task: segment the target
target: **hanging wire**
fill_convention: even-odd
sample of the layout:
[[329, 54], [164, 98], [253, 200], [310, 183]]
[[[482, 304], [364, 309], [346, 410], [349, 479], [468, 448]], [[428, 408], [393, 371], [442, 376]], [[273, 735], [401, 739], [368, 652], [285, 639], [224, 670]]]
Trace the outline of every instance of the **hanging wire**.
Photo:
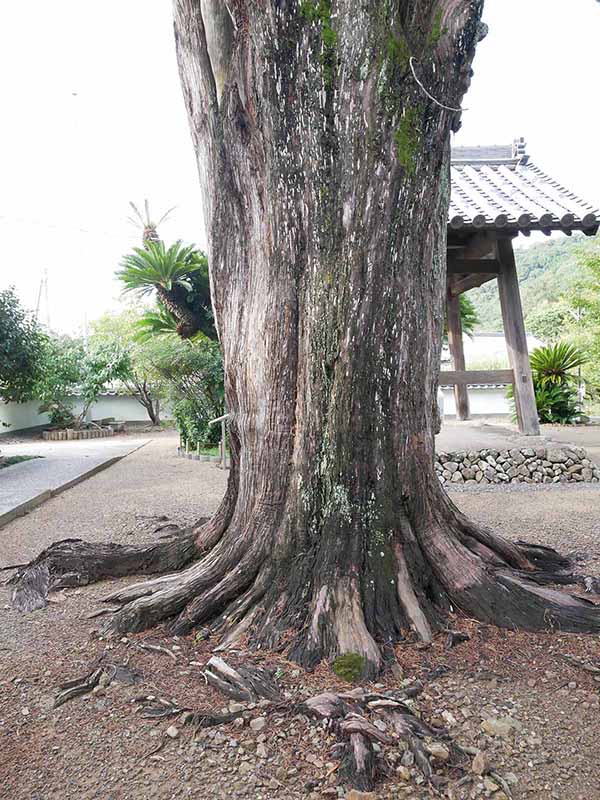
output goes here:
[[451, 107], [446, 105], [440, 102], [427, 90], [423, 84], [419, 79], [416, 74], [413, 61], [414, 63], [415, 59], [412, 55], [409, 60], [410, 67], [414, 78], [416, 82], [421, 89], [428, 97], [430, 99], [440, 107], [443, 109], [454, 112], [461, 112], [469, 110], [465, 108], [461, 108]]

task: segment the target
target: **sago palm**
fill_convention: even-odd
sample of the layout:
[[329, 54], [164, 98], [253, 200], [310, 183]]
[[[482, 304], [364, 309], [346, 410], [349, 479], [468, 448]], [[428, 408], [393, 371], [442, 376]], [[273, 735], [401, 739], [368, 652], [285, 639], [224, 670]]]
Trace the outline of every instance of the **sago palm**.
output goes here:
[[154, 309], [146, 311], [135, 324], [136, 331], [135, 336], [136, 341], [142, 342], [146, 342], [157, 336], [172, 335], [176, 335], [179, 322], [178, 318], [159, 303], [158, 302]]
[[573, 344], [566, 342], [559, 342], [553, 345], [539, 347], [532, 351], [530, 358], [531, 367], [536, 382], [542, 387], [568, 383], [575, 379], [574, 371], [586, 363], [587, 359], [583, 352]]
[[152, 221], [150, 214], [148, 200], [144, 199], [144, 215], [131, 200], [130, 205], [135, 213], [135, 218], [131, 217], [127, 218], [136, 226], [142, 229], [142, 239], [145, 247], [149, 242], [159, 242], [160, 240], [157, 229], [158, 225], [162, 223], [174, 209], [174, 207], [163, 214], [157, 222]]
[[117, 276], [124, 286], [124, 292], [133, 292], [143, 297], [155, 290], [164, 307], [180, 321], [180, 334], [187, 337], [192, 335], [200, 328], [201, 322], [196, 312], [188, 304], [188, 295], [193, 290], [192, 277], [194, 273], [206, 267], [206, 257], [192, 246], [184, 246], [180, 240], [176, 242], [167, 249], [162, 241], [148, 241], [145, 248], [134, 248], [134, 251], [123, 258]]

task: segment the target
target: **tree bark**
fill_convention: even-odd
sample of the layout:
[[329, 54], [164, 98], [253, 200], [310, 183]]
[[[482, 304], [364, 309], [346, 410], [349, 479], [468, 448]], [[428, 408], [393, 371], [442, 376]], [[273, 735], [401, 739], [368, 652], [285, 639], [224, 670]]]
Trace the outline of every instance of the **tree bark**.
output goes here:
[[169, 290], [157, 284], [156, 287], [157, 294], [165, 308], [173, 314], [179, 321], [177, 328], [177, 333], [183, 338], [190, 338], [198, 332], [202, 326], [202, 318], [191, 309], [187, 304], [187, 292], [184, 287], [175, 285]]
[[356, 3], [344, 0], [227, 3], [228, 15], [212, 0], [175, 0], [175, 34], [184, 95], [199, 163], [209, 241], [212, 296], [223, 355], [232, 458], [227, 494], [215, 517], [197, 530], [197, 561], [178, 576], [129, 586], [108, 628], [117, 631], [138, 630], [170, 617], [178, 634], [205, 624], [228, 646], [244, 635], [250, 646], [286, 648], [291, 658], [308, 667], [341, 654], [355, 654], [365, 676], [378, 672], [382, 647], [412, 632], [428, 641], [451, 609], [500, 625], [569, 630], [600, 629], [597, 607], [542, 586], [552, 580], [570, 581], [569, 564], [551, 550], [518, 546], [470, 523], [444, 494], [433, 470], [434, 422], [445, 287], [446, 218], [449, 192], [449, 139], [469, 77], [474, 48], [482, 33], [479, 0]]
[[147, 382], [145, 380], [141, 383], [135, 383], [136, 390], [135, 395], [137, 397], [138, 401], [145, 409], [153, 426], [160, 426], [160, 401], [158, 398], [154, 400], [151, 393], [148, 388]]

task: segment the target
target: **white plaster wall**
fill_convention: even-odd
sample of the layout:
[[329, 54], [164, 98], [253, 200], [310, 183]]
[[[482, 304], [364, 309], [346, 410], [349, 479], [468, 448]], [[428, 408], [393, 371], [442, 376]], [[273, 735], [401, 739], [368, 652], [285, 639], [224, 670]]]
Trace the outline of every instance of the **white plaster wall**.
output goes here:
[[[149, 422], [149, 418], [145, 409], [135, 398], [126, 396], [118, 396], [109, 395], [100, 397], [98, 401], [91, 406], [91, 419], [96, 420], [112, 417], [120, 421], [142, 421]], [[79, 411], [81, 406], [79, 402]]]
[[[512, 412], [510, 407], [509, 402], [506, 398], [506, 387], [501, 388], [474, 388], [468, 390], [471, 415], [510, 416]], [[444, 416], [456, 416], [456, 411], [453, 388], [451, 387], [444, 387], [442, 391], [444, 395]]]
[[[128, 422], [150, 422], [143, 406], [133, 397], [124, 396], [104, 395], [91, 407], [91, 420], [97, 420], [112, 417], [116, 420]], [[39, 404], [38, 400], [25, 403], [6, 403], [0, 402], [0, 433], [14, 433], [29, 428], [45, 425], [49, 423], [48, 415], [38, 413]], [[73, 410], [77, 415], [82, 410], [81, 400], [76, 400], [73, 405]], [[164, 419], [169, 419], [169, 408], [163, 408], [160, 415]]]
[[[149, 422], [145, 409], [132, 397], [107, 395], [102, 397], [92, 406], [91, 419], [96, 420], [112, 417], [119, 421], [132, 422]], [[47, 414], [38, 414], [38, 401], [25, 403], [0, 403], [0, 433], [14, 433], [24, 429], [45, 425], [49, 422]], [[470, 407], [472, 415], [509, 416], [512, 412], [505, 396], [505, 388], [494, 388], [486, 389], [478, 388], [469, 390]], [[444, 415], [451, 417], [456, 415], [454, 396], [452, 387], [443, 388], [444, 400]], [[162, 408], [161, 419], [170, 419], [169, 408]], [[75, 401], [74, 410], [77, 414], [81, 409], [81, 401]], [[5, 422], [10, 427], [3, 427]]]
[[5, 403], [0, 400], [0, 434], [14, 432], [23, 429], [48, 424], [49, 420], [48, 415], [38, 413], [39, 401], [33, 401], [25, 403]]

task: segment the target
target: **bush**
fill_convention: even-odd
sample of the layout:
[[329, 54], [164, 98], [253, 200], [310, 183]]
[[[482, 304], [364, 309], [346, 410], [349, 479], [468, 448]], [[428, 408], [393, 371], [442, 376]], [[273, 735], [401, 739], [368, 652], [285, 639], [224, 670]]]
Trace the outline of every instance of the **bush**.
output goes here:
[[577, 406], [577, 391], [572, 385], [563, 384], [542, 386], [534, 379], [534, 387], [537, 410], [540, 423], [557, 424], [574, 424], [584, 416]]
[[533, 350], [530, 356], [531, 368], [535, 378], [541, 386], [558, 385], [572, 385], [577, 377], [572, 373], [587, 362], [587, 358], [583, 352], [574, 345], [566, 342], [561, 342], [548, 346], [542, 346]]
[[0, 290], [0, 400], [22, 402], [33, 398], [33, 388], [41, 368], [41, 353], [45, 338], [34, 317], [22, 307], [13, 288]]
[[218, 343], [201, 336], [194, 341], [182, 340], [173, 336], [161, 337], [161, 353], [155, 364], [156, 371], [167, 383], [174, 420], [184, 440], [194, 448], [199, 444], [203, 447], [213, 446], [220, 441], [220, 428], [218, 424], [208, 428], [208, 421], [223, 415], [224, 404], [223, 367]]
[[209, 448], [218, 445], [221, 437], [221, 428], [219, 423], [209, 427], [208, 422], [214, 417], [202, 403], [190, 398], [178, 400], [173, 406], [173, 416], [180, 434], [189, 445], [190, 449], [195, 449], [198, 445], [202, 448]]
[[[573, 372], [587, 362], [583, 352], [568, 342], [560, 342], [553, 345], [535, 348], [530, 355], [533, 383], [538, 416], [540, 423], [559, 424], [573, 424], [584, 416], [578, 407], [577, 384], [577, 375]], [[507, 392], [507, 396], [512, 400], [514, 410], [514, 394], [512, 385]]]

